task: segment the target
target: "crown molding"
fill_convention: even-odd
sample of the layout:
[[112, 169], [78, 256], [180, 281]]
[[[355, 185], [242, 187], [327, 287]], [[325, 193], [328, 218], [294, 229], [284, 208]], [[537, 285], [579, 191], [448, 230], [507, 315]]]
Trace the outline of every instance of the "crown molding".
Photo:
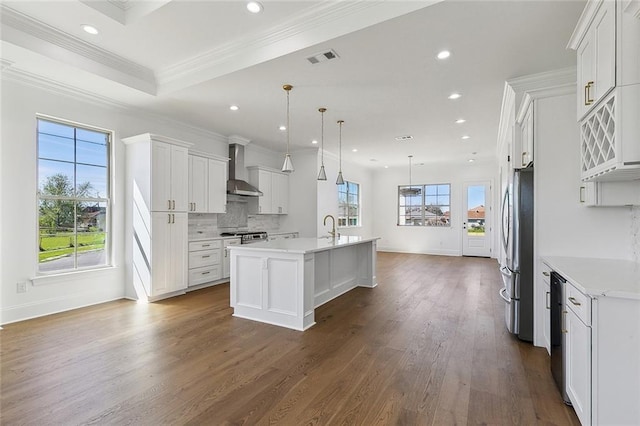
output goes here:
[[544, 90], [556, 87], [561, 87], [576, 84], [576, 67], [565, 68], [539, 73], [507, 80], [507, 84], [512, 87], [516, 94], [521, 94], [526, 92], [530, 92], [538, 90]]
[[308, 9], [265, 31], [249, 33], [243, 37], [157, 71], [158, 92], [165, 93], [187, 87], [259, 63], [264, 62], [313, 45], [434, 4], [443, 0], [433, 0], [422, 2], [383, 2], [364, 0], [343, 2], [326, 1]]
[[85, 90], [34, 74], [12, 66], [2, 70], [3, 71], [0, 75], [2, 81], [9, 81], [43, 90], [54, 95], [66, 97], [77, 101], [128, 114], [131, 114], [143, 119], [162, 124], [170, 124], [179, 130], [210, 140], [223, 144], [227, 144], [228, 137], [219, 133], [186, 123], [165, 115], [153, 113], [134, 105], [125, 103]]
[[150, 69], [100, 48], [81, 39], [64, 32], [2, 4], [0, 8], [0, 17], [3, 28], [1, 36], [3, 40], [59, 61], [79, 67], [85, 70], [149, 94], [155, 95], [157, 90], [154, 72]]

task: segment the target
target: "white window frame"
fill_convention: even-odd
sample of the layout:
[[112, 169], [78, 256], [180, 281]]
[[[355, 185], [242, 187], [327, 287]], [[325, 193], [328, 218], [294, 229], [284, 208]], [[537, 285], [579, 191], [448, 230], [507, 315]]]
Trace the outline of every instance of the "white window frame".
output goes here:
[[[429, 183], [431, 184], [407, 185], [399, 185], [397, 192], [397, 207], [396, 212], [397, 222], [397, 226], [443, 228], [451, 228], [451, 207], [452, 187], [451, 183]], [[420, 205], [416, 205], [416, 207], [420, 207], [421, 212], [420, 219], [421, 224], [400, 224], [400, 208], [407, 205], [401, 205], [401, 192], [403, 188], [414, 188], [421, 189], [421, 200]], [[438, 187], [446, 184], [449, 188], [449, 193], [447, 194], [449, 198], [449, 204], [426, 205], [427, 187], [433, 186]], [[445, 224], [439, 225], [428, 224], [426, 218], [427, 206], [448, 207], [449, 215], [449, 222]]]
[[[362, 227], [362, 214], [361, 191], [361, 184], [353, 181], [349, 181], [345, 180], [344, 185], [348, 188], [346, 193], [347, 197], [347, 210], [346, 225], [340, 225], [340, 218], [339, 213], [337, 219], [338, 222], [337, 227], [340, 228], [357, 228]], [[348, 184], [350, 183], [356, 185], [358, 189], [357, 206], [358, 215], [357, 216], [357, 225], [349, 225], [349, 199]], [[339, 196], [340, 192], [340, 185], [338, 185], [338, 209], [340, 206], [340, 200]]]
[[[36, 276], [33, 282], [39, 277], [45, 277], [66, 276], [80, 272], [102, 270], [114, 267], [113, 262], [112, 208], [114, 181], [113, 170], [114, 146], [114, 131], [42, 114], [36, 114], [35, 136], [36, 148], [36, 185], [35, 192], [36, 220], [36, 245], [35, 262]], [[40, 190], [39, 161], [40, 157], [38, 124], [40, 120], [96, 132], [104, 133], [108, 136], [107, 149], [107, 195], [103, 197], [90, 198], [74, 197], [65, 197], [41, 196]], [[40, 271], [39, 251], [40, 243], [40, 201], [42, 199], [62, 199], [79, 202], [85, 201], [106, 203], [106, 217], [105, 224], [106, 236], [104, 249], [106, 260], [104, 264], [82, 267], [78, 267], [74, 260], [74, 268], [51, 271]], [[74, 222], [75, 229], [77, 233], [77, 227]]]

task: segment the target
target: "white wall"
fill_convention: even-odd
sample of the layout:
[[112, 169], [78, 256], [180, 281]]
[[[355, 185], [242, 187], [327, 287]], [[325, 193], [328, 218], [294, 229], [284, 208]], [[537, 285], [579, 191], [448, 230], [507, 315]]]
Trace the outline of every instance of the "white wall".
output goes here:
[[[374, 214], [373, 232], [382, 238], [378, 243], [378, 250], [389, 251], [446, 255], [462, 255], [463, 188], [464, 182], [489, 181], [493, 183], [497, 182], [497, 161], [486, 161], [459, 165], [443, 164], [429, 164], [412, 167], [412, 184], [451, 183], [451, 227], [419, 227], [397, 226], [398, 202], [398, 185], [409, 185], [408, 166], [377, 170], [374, 175], [373, 184], [375, 191], [373, 207]], [[494, 183], [492, 190], [492, 207], [491, 216], [495, 225], [496, 200], [500, 198]], [[493, 225], [493, 232], [497, 232], [497, 228]]]
[[295, 170], [289, 177], [289, 214], [281, 217], [281, 229], [285, 231], [295, 231], [299, 232], [300, 237], [315, 237], [318, 211], [316, 188], [316, 180], [317, 150], [310, 150], [306, 151], [297, 151], [292, 153], [292, 160]]
[[[82, 99], [63, 89], [55, 88], [48, 90], [8, 80], [5, 74], [2, 81], [1, 138], [1, 163], [0, 201], [3, 223], [0, 244], [2, 255], [0, 259], [0, 323], [6, 323], [124, 297], [125, 251], [124, 147], [120, 138], [146, 132], [155, 133], [194, 143], [196, 149], [220, 155], [228, 155], [226, 138], [160, 118], [125, 109], [121, 107]], [[112, 166], [114, 174], [112, 216], [113, 269], [101, 271], [70, 274], [55, 279], [39, 280], [36, 286], [28, 285], [26, 293], [16, 293], [16, 282], [28, 281], [36, 276], [37, 259], [36, 150], [36, 117], [38, 113], [115, 131]]]

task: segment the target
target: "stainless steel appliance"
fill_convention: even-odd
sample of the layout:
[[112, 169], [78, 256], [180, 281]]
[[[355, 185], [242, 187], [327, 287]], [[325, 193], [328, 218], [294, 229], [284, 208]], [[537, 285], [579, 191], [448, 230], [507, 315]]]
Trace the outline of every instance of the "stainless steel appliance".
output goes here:
[[241, 241], [241, 244], [248, 244], [267, 240], [268, 236], [267, 232], [263, 231], [234, 231], [232, 232], [224, 232], [220, 234], [222, 237], [235, 236], [240, 237]]
[[566, 280], [556, 272], [552, 272], [550, 284], [550, 317], [551, 361], [550, 363], [552, 375], [561, 394], [565, 403], [571, 405], [570, 400], [566, 392], [565, 348], [565, 336], [564, 317], [566, 313], [566, 308], [564, 304], [564, 289]]
[[501, 231], [503, 247], [506, 255], [504, 263], [500, 268], [503, 278], [504, 287], [498, 292], [505, 303], [505, 319], [508, 330], [522, 340], [533, 342], [533, 301], [534, 261], [533, 246], [534, 234], [533, 230], [534, 224], [534, 178], [533, 167], [514, 170], [512, 182], [505, 192], [502, 205], [502, 227]]

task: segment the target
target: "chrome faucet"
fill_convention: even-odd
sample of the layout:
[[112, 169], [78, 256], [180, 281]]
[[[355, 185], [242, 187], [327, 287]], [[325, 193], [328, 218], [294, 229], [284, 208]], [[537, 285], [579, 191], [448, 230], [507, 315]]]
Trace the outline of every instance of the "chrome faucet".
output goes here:
[[327, 215], [324, 217], [323, 224], [325, 227], [326, 225], [327, 218], [331, 218], [332, 220], [332, 231], [329, 232], [329, 233], [335, 240], [336, 236], [336, 234], [339, 238], [339, 234], [336, 233], [335, 222], [335, 218], [331, 215]]

